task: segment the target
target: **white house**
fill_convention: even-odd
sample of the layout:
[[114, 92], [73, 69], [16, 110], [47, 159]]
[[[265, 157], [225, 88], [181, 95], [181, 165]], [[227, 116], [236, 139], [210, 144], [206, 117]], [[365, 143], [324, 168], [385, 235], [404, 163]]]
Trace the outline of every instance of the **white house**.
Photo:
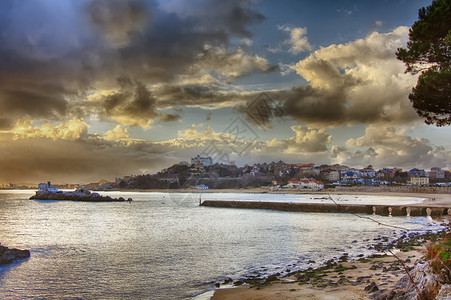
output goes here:
[[50, 181], [46, 183], [42, 183], [38, 184], [38, 191], [47, 192], [58, 192], [58, 188], [52, 186]]
[[429, 177], [423, 176], [419, 176], [417, 177], [411, 177], [410, 179], [410, 183], [413, 185], [428, 185], [429, 183]]
[[213, 159], [210, 157], [200, 157], [200, 155], [196, 155], [198, 156], [191, 158], [191, 164], [196, 165], [202, 164], [204, 166], [209, 166], [213, 165]]
[[300, 182], [297, 180], [291, 179], [287, 185], [285, 187], [293, 189], [298, 188], [300, 186]]
[[202, 190], [207, 190], [208, 188], [209, 187], [203, 184], [201, 184], [199, 185], [194, 186], [197, 188], [195, 189]]

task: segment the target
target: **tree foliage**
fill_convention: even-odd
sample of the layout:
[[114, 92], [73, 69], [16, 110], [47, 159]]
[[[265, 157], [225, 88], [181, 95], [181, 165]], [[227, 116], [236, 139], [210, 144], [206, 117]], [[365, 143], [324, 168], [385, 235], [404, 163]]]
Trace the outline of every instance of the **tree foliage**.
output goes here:
[[397, 57], [405, 63], [407, 68], [406, 71], [415, 74], [422, 72], [418, 79], [417, 86], [413, 88], [409, 98], [419, 116], [424, 117], [426, 124], [434, 124], [438, 126], [451, 125], [451, 15], [451, 0], [434, 0], [430, 6], [424, 7], [419, 10], [419, 20], [414, 23], [409, 32], [410, 41], [407, 44], [407, 49], [403, 48], [398, 48]]

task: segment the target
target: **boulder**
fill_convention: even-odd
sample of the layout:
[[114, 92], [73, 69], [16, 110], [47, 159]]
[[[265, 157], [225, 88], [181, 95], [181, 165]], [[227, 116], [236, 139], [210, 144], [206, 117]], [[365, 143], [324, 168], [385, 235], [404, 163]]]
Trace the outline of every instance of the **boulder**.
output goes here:
[[[430, 295], [437, 295], [442, 285], [443, 279], [441, 275], [434, 273], [428, 261], [416, 263], [415, 268], [410, 271], [410, 274], [415, 283], [422, 294], [424, 293]], [[419, 299], [417, 290], [414, 284], [409, 280], [406, 287], [406, 297], [409, 299]]]
[[16, 260], [22, 259], [30, 257], [30, 252], [27, 250], [23, 250], [12, 248], [5, 247], [0, 244], [0, 265], [7, 264], [12, 262]]

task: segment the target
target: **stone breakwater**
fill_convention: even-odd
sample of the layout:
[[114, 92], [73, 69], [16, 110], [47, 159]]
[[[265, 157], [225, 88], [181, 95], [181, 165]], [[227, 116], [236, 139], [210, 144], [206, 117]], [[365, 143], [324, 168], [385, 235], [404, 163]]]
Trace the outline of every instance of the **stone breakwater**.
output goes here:
[[23, 250], [12, 248], [5, 247], [0, 244], [0, 265], [8, 264], [16, 260], [22, 259], [30, 257], [30, 252], [27, 250]]
[[117, 198], [113, 198], [109, 196], [103, 196], [97, 193], [92, 193], [86, 190], [82, 191], [78, 191], [71, 192], [64, 192], [58, 191], [60, 192], [37, 191], [35, 195], [29, 198], [32, 200], [66, 200], [73, 201], [96, 202], [123, 202], [127, 201], [130, 202], [133, 200], [130, 198], [126, 199], [122, 197]]
[[331, 204], [299, 203], [266, 202], [246, 201], [216, 201], [206, 200], [200, 204], [201, 206], [218, 207], [238, 208], [257, 209], [267, 209], [287, 211], [310, 212], [341, 213], [355, 213], [374, 214], [386, 216], [390, 215], [395, 216], [428, 216], [441, 216], [449, 214], [449, 207], [430, 207], [424, 206], [392, 205], [353, 205]]

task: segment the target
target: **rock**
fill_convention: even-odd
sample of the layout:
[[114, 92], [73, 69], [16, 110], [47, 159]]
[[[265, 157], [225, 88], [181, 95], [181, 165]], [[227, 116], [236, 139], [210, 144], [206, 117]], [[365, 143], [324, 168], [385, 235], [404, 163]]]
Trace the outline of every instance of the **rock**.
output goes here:
[[219, 283], [215, 283], [215, 287], [218, 288], [220, 287], [220, 284]]
[[386, 295], [384, 294], [386, 290], [380, 290], [374, 293], [374, 294], [370, 296], [371, 299], [382, 300], [386, 300]]
[[436, 300], [443, 300], [450, 299], [451, 297], [451, 284], [444, 284], [440, 289], [440, 290], [436, 297]]
[[[440, 275], [434, 274], [432, 269], [427, 261], [425, 262], [418, 262], [415, 267], [409, 272], [421, 293], [425, 293], [431, 295], [439, 294], [438, 293], [441, 287], [441, 283], [440, 283], [442, 279]], [[417, 291], [415, 285], [409, 280], [406, 286], [406, 299], [417, 299]]]
[[339, 257], [339, 260], [343, 262], [348, 261], [349, 257], [348, 258], [348, 253], [343, 253], [343, 255]]
[[298, 277], [298, 281], [302, 282], [306, 282], [310, 280], [310, 277], [308, 275], [304, 274], [300, 274]]
[[36, 200], [63, 200], [76, 201], [97, 202], [123, 202], [127, 201], [131, 202], [133, 200], [130, 198], [126, 199], [122, 197], [112, 199], [110, 196], [103, 196], [97, 193], [92, 193], [88, 190], [79, 190], [81, 189], [71, 192], [65, 192], [61, 191], [55, 192], [50, 192], [40, 191], [36, 192], [36, 195], [30, 197], [29, 199]]
[[356, 278], [357, 282], [360, 282], [367, 281], [367, 283], [372, 276], [370, 275], [368, 276], [361, 276]]
[[370, 268], [370, 270], [374, 270], [379, 269], [383, 267], [381, 264], [373, 264]]
[[230, 278], [227, 278], [225, 279], [223, 284], [227, 284], [233, 282], [232, 278], [228, 277]]
[[239, 281], [235, 281], [233, 284], [236, 286], [239, 286], [243, 284], [244, 282], [241, 280], [237, 280]]
[[379, 289], [375, 282], [371, 282], [369, 285], [364, 288], [364, 290], [368, 292], [369, 293], [373, 293], [379, 290]]
[[10, 248], [0, 245], [0, 265], [7, 264], [12, 262], [16, 260], [22, 259], [30, 257], [30, 252], [27, 250], [23, 250], [12, 248]]
[[338, 285], [340, 285], [350, 283], [350, 281], [346, 278], [341, 278], [335, 283]]
[[270, 282], [273, 281], [278, 280], [278, 279], [277, 275], [273, 274], [275, 275], [271, 275], [267, 277], [266, 282]]
[[326, 265], [328, 266], [333, 265], [335, 264], [334, 259], [329, 259], [331, 260], [326, 261]]

